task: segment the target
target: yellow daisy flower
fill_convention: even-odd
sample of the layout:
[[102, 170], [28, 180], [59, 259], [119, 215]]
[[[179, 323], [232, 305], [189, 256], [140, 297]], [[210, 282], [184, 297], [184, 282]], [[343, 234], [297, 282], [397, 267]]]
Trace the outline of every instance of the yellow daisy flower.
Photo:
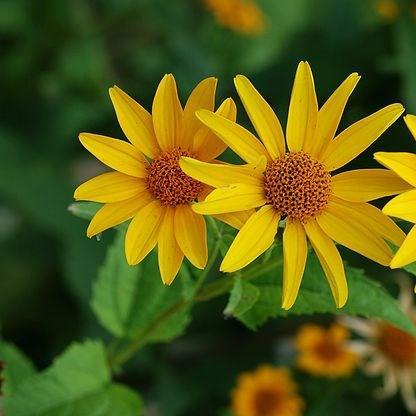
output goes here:
[[385, 239], [399, 246], [406, 237], [395, 223], [367, 201], [401, 192], [410, 187], [393, 173], [383, 169], [368, 169], [345, 172], [332, 176], [332, 172], [344, 166], [371, 145], [404, 111], [402, 104], [392, 104], [355, 123], [334, 137], [347, 100], [360, 78], [356, 73], [351, 74], [330, 97], [319, 111], [312, 73], [307, 62], [301, 62], [297, 69], [290, 103], [286, 133], [287, 151], [283, 131], [275, 113], [246, 77], [239, 75], [235, 78], [235, 84], [239, 95], [261, 141], [243, 127], [207, 110], [199, 110], [196, 115], [246, 162], [256, 165], [256, 170], [248, 171], [239, 166], [219, 166], [184, 157], [179, 161], [183, 171], [194, 178], [217, 188], [202, 202], [192, 205], [195, 212], [207, 215], [258, 208], [238, 233], [221, 264], [221, 271], [231, 272], [241, 269], [267, 250], [273, 243], [281, 219], [286, 219], [283, 237], [284, 270], [282, 308], [289, 309], [295, 302], [306, 263], [308, 238], [317, 255], [330, 284], [337, 307], [342, 307], [347, 300], [348, 292], [342, 260], [333, 240], [383, 265], [389, 265], [393, 255]]
[[212, 12], [219, 24], [220, 24], [238, 33], [249, 35], [256, 35], [262, 33], [265, 29], [265, 18], [261, 9], [251, 0], [204, 0], [205, 6]]
[[239, 376], [236, 386], [232, 393], [232, 412], [233, 416], [300, 416], [304, 407], [304, 402], [298, 394], [296, 384], [292, 379], [288, 371], [283, 368], [278, 368], [267, 365], [263, 365], [258, 368], [252, 373], [244, 373]]
[[[416, 210], [415, 206], [416, 198], [416, 154], [401, 152], [377, 152], [374, 157], [379, 163], [395, 172], [401, 178], [409, 184], [409, 190], [394, 198], [384, 207], [383, 212], [388, 215], [399, 218], [416, 224]], [[391, 263], [391, 268], [399, 268], [416, 261], [416, 226], [414, 226], [409, 233], [404, 242], [394, 257]], [[412, 115], [406, 115], [404, 119], [412, 135], [416, 140], [416, 116]]]
[[295, 346], [298, 351], [297, 364], [300, 369], [315, 376], [321, 376], [331, 378], [341, 377], [351, 375], [358, 363], [358, 355], [351, 350], [348, 345], [349, 333], [345, 327], [338, 324], [333, 324], [330, 328], [326, 329], [320, 326], [312, 324], [305, 324], [299, 330], [295, 339]]
[[[192, 92], [183, 110], [179, 100], [174, 77], [170, 73], [162, 79], [155, 94], [151, 114], [118, 87], [110, 88], [110, 95], [120, 125], [129, 142], [90, 133], [81, 133], [79, 138], [83, 146], [102, 162], [114, 170], [96, 177], [84, 183], [77, 188], [74, 195], [75, 199], [105, 203], [89, 224], [87, 235], [91, 237], [132, 218], [127, 231], [125, 241], [125, 252], [128, 263], [134, 265], [140, 262], [157, 244], [160, 273], [164, 283], [170, 284], [176, 276], [185, 255], [196, 268], [204, 268], [207, 261], [207, 245], [206, 226], [203, 216], [193, 211], [190, 205], [193, 201], [203, 197], [210, 191], [204, 185], [183, 173], [178, 164], [179, 157], [186, 156], [203, 161], [212, 161], [226, 149], [226, 145], [201, 124], [195, 116], [195, 110], [202, 108], [213, 111], [217, 80], [213, 78], [204, 79]], [[217, 110], [217, 114], [233, 121], [236, 117], [236, 106], [232, 99], [226, 99]], [[219, 217], [235, 227], [241, 227], [247, 215], [239, 213]]]

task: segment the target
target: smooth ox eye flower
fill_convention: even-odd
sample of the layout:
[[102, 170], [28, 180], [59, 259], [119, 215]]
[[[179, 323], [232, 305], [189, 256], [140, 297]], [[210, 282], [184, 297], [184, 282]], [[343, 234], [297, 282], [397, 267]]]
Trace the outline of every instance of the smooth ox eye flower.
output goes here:
[[[416, 224], [416, 158], [416, 154], [400, 152], [391, 153], [387, 152], [376, 152], [375, 159], [384, 166], [390, 169], [409, 184], [409, 190], [391, 200], [386, 205], [382, 211], [387, 215], [403, 219], [412, 223]], [[390, 266], [393, 268], [399, 268], [416, 261], [416, 225], [411, 230], [400, 248], [394, 257]], [[406, 115], [404, 119], [412, 135], [416, 139], [416, 115]]]
[[345, 172], [333, 176], [332, 172], [344, 166], [371, 145], [404, 111], [402, 104], [392, 104], [353, 124], [334, 138], [345, 105], [360, 77], [355, 72], [347, 78], [319, 110], [311, 71], [307, 62], [301, 62], [297, 70], [290, 103], [286, 133], [287, 151], [281, 125], [275, 113], [247, 78], [240, 75], [235, 78], [235, 86], [260, 140], [243, 127], [207, 110], [197, 111], [198, 117], [246, 162], [256, 165], [256, 171], [248, 171], [239, 166], [218, 166], [183, 157], [180, 164], [184, 172], [196, 179], [217, 188], [202, 202], [192, 205], [195, 212], [207, 215], [258, 208], [241, 229], [229, 249], [221, 265], [221, 271], [233, 272], [249, 264], [272, 245], [281, 219], [286, 219], [283, 237], [284, 270], [282, 308], [289, 309], [295, 302], [303, 274], [307, 256], [307, 240], [309, 240], [319, 259], [329, 282], [337, 306], [342, 307], [347, 300], [348, 292], [343, 263], [334, 241], [383, 265], [388, 265], [394, 255], [385, 240], [399, 246], [406, 237], [395, 223], [367, 201], [401, 192], [409, 188], [408, 184], [386, 169], [368, 169]]
[[[78, 200], [94, 201], [106, 204], [96, 214], [89, 225], [86, 235], [90, 237], [132, 218], [127, 231], [125, 241], [125, 251], [128, 264], [134, 265], [140, 262], [157, 244], [160, 273], [164, 283], [170, 284], [176, 276], [185, 255], [196, 268], [204, 268], [207, 261], [207, 245], [206, 226], [203, 216], [193, 211], [190, 204], [194, 201], [205, 197], [209, 189], [198, 181], [186, 175], [179, 166], [178, 161], [181, 155], [207, 162], [213, 160], [226, 149], [226, 145], [195, 118], [195, 111], [201, 108], [213, 111], [217, 80], [213, 77], [204, 80], [193, 90], [183, 110], [179, 100], [174, 77], [169, 74], [162, 79], [156, 91], [151, 114], [118, 87], [110, 88], [110, 94], [121, 128], [131, 143], [95, 134], [83, 133], [79, 136], [82, 145], [102, 162], [114, 170], [91, 179], [78, 187], [73, 196]], [[232, 99], [226, 99], [217, 110], [217, 114], [233, 121], [236, 116], [236, 107]], [[219, 217], [234, 227], [241, 227], [247, 214], [238, 213]]]
[[304, 402], [297, 392], [297, 386], [286, 369], [275, 367], [268, 365], [262, 365], [251, 373], [247, 372], [240, 375], [236, 386], [232, 393], [232, 412], [233, 416], [300, 416], [304, 407]]

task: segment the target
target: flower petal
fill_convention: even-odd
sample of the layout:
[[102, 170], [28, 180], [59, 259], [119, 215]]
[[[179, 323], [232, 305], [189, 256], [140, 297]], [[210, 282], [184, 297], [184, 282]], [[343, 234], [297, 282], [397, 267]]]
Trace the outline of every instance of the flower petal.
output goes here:
[[272, 159], [276, 159], [285, 155], [285, 143], [284, 134], [278, 118], [270, 106], [253, 85], [244, 75], [237, 75], [234, 80], [237, 91], [242, 101], [246, 111], [256, 131], [266, 148]]
[[136, 197], [123, 201], [105, 204], [103, 207], [102, 206], [92, 219], [87, 230], [87, 236], [90, 238], [108, 229], [116, 226], [128, 220], [138, 213], [143, 207], [152, 201], [151, 195], [146, 190], [143, 193]]
[[155, 247], [158, 239], [158, 234], [165, 212], [165, 207], [160, 204], [158, 200], [154, 200], [145, 206], [135, 215], [128, 228], [125, 239], [125, 250], [127, 261], [130, 265], [135, 265], [142, 261], [145, 256]]
[[335, 139], [331, 141], [326, 150], [321, 156], [321, 160], [330, 172], [343, 166], [360, 154], [366, 149], [392, 125], [400, 116], [404, 110], [402, 104], [392, 104], [353, 124], [338, 135]]
[[213, 217], [227, 224], [236, 229], [240, 230], [255, 211], [254, 209], [250, 209], [252, 210], [247, 210], [243, 211], [218, 214], [213, 215]]
[[244, 183], [256, 186], [262, 186], [263, 175], [255, 170], [250, 165], [242, 166], [208, 163], [187, 157], [182, 157], [179, 162], [181, 168], [187, 175], [199, 181], [216, 188], [227, 186], [234, 183]]
[[176, 207], [174, 223], [175, 235], [180, 248], [185, 255], [194, 266], [202, 270], [206, 265], [208, 257], [207, 236], [205, 220], [201, 215], [195, 213], [189, 205], [180, 205]]
[[332, 240], [324, 233], [315, 220], [312, 220], [307, 222], [304, 226], [307, 236], [320, 262], [329, 283], [337, 307], [340, 308], [344, 306], [348, 298], [348, 287], [342, 260], [338, 250]]
[[399, 176], [404, 180], [416, 188], [416, 156], [415, 154], [400, 152], [376, 152], [374, 157], [379, 163], [395, 172]]
[[286, 137], [288, 146], [291, 152], [297, 152], [308, 149], [311, 145], [312, 140], [317, 121], [318, 107], [315, 90], [313, 76], [309, 64], [303, 61], [299, 63], [296, 73], [291, 96], [286, 132]]
[[242, 211], [261, 206], [266, 203], [266, 199], [264, 195], [264, 191], [262, 187], [245, 184], [233, 184], [223, 188], [218, 188], [209, 194], [205, 201], [197, 203], [192, 205], [192, 209], [197, 213], [205, 215], [221, 214], [225, 213]]
[[248, 163], [256, 163], [263, 154], [269, 160], [271, 160], [265, 148], [255, 136], [243, 127], [234, 122], [219, 115], [206, 110], [199, 110], [196, 114], [199, 119], [207, 126], [233, 150], [244, 160]]
[[217, 83], [217, 78], [211, 77], [200, 82], [191, 93], [184, 108], [183, 121], [183, 128], [181, 142], [181, 147], [190, 149], [193, 145], [194, 136], [201, 127], [201, 123], [196, 117], [195, 112], [200, 109], [206, 109], [212, 111], [214, 110], [215, 95]]
[[124, 141], [90, 133], [81, 133], [79, 136], [79, 140], [85, 148], [99, 160], [111, 168], [127, 175], [143, 178], [147, 176], [147, 171], [146, 167], [147, 163], [140, 151], [130, 144]]
[[416, 261], [416, 226], [414, 226], [409, 233], [406, 238], [404, 242], [400, 248], [395, 255], [390, 265], [392, 269], [393, 268], [399, 268], [414, 262]]
[[273, 243], [276, 234], [278, 230], [278, 226], [280, 217], [272, 206], [268, 205], [261, 208], [248, 219], [235, 238], [221, 264], [220, 270], [226, 272], [232, 272], [241, 269], [250, 263], [267, 250]]
[[[191, 152], [192, 153], [198, 156], [198, 158], [205, 161], [209, 161], [214, 159], [225, 151], [228, 145], [223, 141], [206, 126], [202, 125], [195, 135], [192, 145]], [[226, 98], [215, 113], [232, 121], [235, 122], [236, 120], [237, 109], [235, 103], [231, 98]]]
[[74, 191], [74, 198], [77, 200], [83, 200], [107, 203], [122, 201], [139, 195], [146, 187], [144, 180], [115, 171], [116, 172], [109, 172], [95, 177], [82, 184]]
[[360, 202], [365, 202], [377, 199], [382, 197], [394, 195], [410, 190], [411, 186], [403, 180], [395, 173], [386, 169], [360, 169], [341, 173], [332, 177], [331, 190], [336, 196], [347, 201]]
[[404, 118], [404, 120], [409, 130], [414, 138], [416, 139], [416, 116], [414, 115], [407, 114]]
[[118, 121], [125, 135], [131, 143], [139, 149], [142, 153], [151, 158], [155, 158], [160, 151], [153, 128], [152, 117], [150, 113], [146, 110], [137, 102], [115, 85], [114, 87], [109, 89], [109, 93], [115, 110]]
[[327, 235], [336, 242], [374, 261], [383, 265], [388, 265], [392, 257], [392, 252], [382, 237], [369, 226], [367, 218], [359, 213], [357, 215], [354, 210], [347, 209], [340, 204], [336, 203], [331, 200], [321, 214], [316, 217], [318, 224]]
[[161, 276], [163, 283], [169, 285], [172, 283], [178, 272], [182, 263], [184, 256], [176, 240], [174, 228], [175, 228], [174, 222], [176, 207], [165, 206], [165, 213], [158, 234], [158, 263]]
[[308, 152], [313, 156], [318, 157], [323, 152], [334, 137], [338, 128], [340, 120], [348, 100], [355, 87], [360, 79], [360, 77], [356, 72], [347, 77], [344, 81], [333, 93], [319, 110], [317, 118], [317, 122], [313, 140]]
[[179, 99], [175, 80], [172, 74], [166, 74], [160, 82], [154, 97], [152, 111], [153, 125], [157, 140], [162, 150], [168, 151], [180, 145], [179, 140], [182, 132], [183, 112]]
[[404, 193], [394, 198], [385, 205], [383, 209], [383, 213], [390, 216], [400, 218], [407, 221], [411, 222], [416, 223], [416, 189], [412, 190]]
[[286, 221], [285, 229], [283, 233], [283, 249], [284, 263], [282, 297], [282, 308], [287, 310], [291, 308], [295, 302], [300, 286], [306, 264], [307, 254], [307, 242], [305, 232], [300, 222], [296, 221]]

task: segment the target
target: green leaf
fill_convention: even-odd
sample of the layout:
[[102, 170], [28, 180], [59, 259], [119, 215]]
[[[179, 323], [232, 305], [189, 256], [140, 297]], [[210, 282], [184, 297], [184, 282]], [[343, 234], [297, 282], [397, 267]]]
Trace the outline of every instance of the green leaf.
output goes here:
[[[155, 252], [150, 253], [146, 259], [137, 266], [129, 266], [126, 261], [124, 251], [124, 231], [119, 231], [113, 244], [109, 249], [104, 263], [99, 271], [98, 278], [93, 287], [92, 307], [101, 324], [114, 335], [119, 338], [135, 338], [145, 333], [147, 342], [166, 342], [182, 334], [184, 330], [190, 321], [189, 304], [184, 306], [183, 293], [181, 282], [177, 279], [172, 285], [166, 286], [162, 284], [157, 264], [157, 257]], [[168, 315], [168, 319], [161, 320]]]
[[403, 267], [403, 269], [412, 274], [415, 276], [416, 276], [416, 262], [412, 263]]
[[14, 393], [5, 395], [3, 405], [6, 414], [17, 416], [53, 416], [80, 415], [99, 416], [122, 415], [139, 415], [142, 404], [140, 397], [132, 391], [119, 385], [111, 384], [110, 374], [104, 348], [100, 342], [92, 341], [87, 341], [83, 344], [77, 343], [72, 345], [59, 357], [55, 360], [52, 366], [41, 373], [31, 376], [18, 386]]
[[75, 202], [71, 204], [68, 208], [68, 209], [71, 213], [77, 217], [88, 220], [92, 219], [94, 215], [95, 215], [102, 206], [102, 204], [94, 202], [87, 202], [81, 201], [83, 202]]
[[260, 291], [259, 299], [250, 310], [238, 315], [238, 319], [251, 329], [256, 329], [270, 318], [281, 316], [322, 313], [358, 315], [370, 318], [378, 318], [412, 334], [416, 334], [415, 327], [411, 320], [401, 309], [397, 301], [377, 282], [366, 277], [362, 270], [346, 266], [346, 272], [349, 289], [349, 296], [347, 304], [341, 309], [336, 308], [330, 289], [317, 257], [313, 253], [309, 253], [308, 259], [301, 287], [295, 304], [288, 312], [281, 308], [281, 287], [282, 265], [268, 274], [251, 281]]
[[5, 395], [9, 395], [16, 390], [20, 383], [21, 383], [34, 374], [37, 371], [32, 363], [23, 353], [12, 344], [5, 342], [0, 342], [0, 361], [4, 361], [4, 369], [1, 375], [4, 380], [2, 387], [2, 391]]
[[227, 305], [223, 313], [227, 315], [237, 316], [241, 315], [252, 308], [259, 298], [260, 294], [260, 290], [256, 286], [249, 282], [244, 280], [237, 276], [235, 279], [234, 285], [231, 291], [229, 300]]

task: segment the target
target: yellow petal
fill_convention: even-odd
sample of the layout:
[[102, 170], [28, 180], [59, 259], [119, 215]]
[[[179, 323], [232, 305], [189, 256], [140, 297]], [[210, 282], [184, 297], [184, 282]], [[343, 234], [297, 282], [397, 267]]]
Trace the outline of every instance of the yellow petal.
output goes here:
[[187, 157], [182, 157], [179, 163], [182, 170], [191, 177], [199, 181], [216, 188], [226, 186], [235, 183], [244, 183], [256, 186], [262, 186], [263, 174], [259, 173], [249, 165], [242, 166], [208, 163]]
[[383, 265], [388, 265], [392, 257], [392, 252], [386, 243], [376, 231], [369, 226], [368, 219], [359, 214], [355, 215], [353, 210], [344, 208], [340, 203], [335, 203], [331, 200], [323, 212], [316, 217], [318, 224], [326, 234], [336, 242], [374, 261]]
[[409, 130], [414, 138], [416, 139], [416, 116], [408, 114], [404, 118], [404, 120]]
[[332, 240], [324, 233], [315, 220], [312, 220], [307, 222], [304, 226], [307, 236], [320, 262], [328, 281], [337, 307], [340, 308], [344, 306], [348, 297], [348, 287], [343, 264], [340, 254]]
[[213, 217], [227, 224], [236, 229], [240, 230], [255, 211], [256, 210], [252, 209], [250, 210], [243, 211], [237, 212], [233, 212], [213, 215]]
[[206, 110], [199, 110], [196, 114], [199, 119], [207, 126], [244, 160], [248, 163], [256, 163], [263, 154], [269, 160], [270, 158], [265, 148], [257, 138], [251, 133], [240, 125], [217, 114]]
[[394, 195], [404, 192], [412, 187], [393, 172], [386, 169], [361, 169], [359, 170], [354, 170], [341, 173], [332, 177], [331, 190], [336, 196], [347, 201], [360, 202], [364, 202], [374, 200], [382, 197]]
[[143, 191], [139, 196], [123, 201], [105, 204], [95, 215], [92, 219], [87, 230], [87, 236], [90, 238], [108, 229], [116, 226], [128, 220], [138, 213], [143, 207], [152, 201], [152, 197], [147, 191]]
[[160, 83], [155, 94], [152, 109], [153, 125], [157, 140], [162, 150], [170, 150], [175, 147], [180, 145], [180, 135], [181, 137], [183, 112], [178, 96], [176, 84], [175, 80], [172, 74], [166, 74], [163, 78]]
[[147, 171], [146, 167], [147, 163], [140, 151], [130, 144], [124, 141], [90, 133], [81, 133], [79, 136], [79, 140], [85, 148], [99, 160], [111, 168], [127, 175], [143, 178], [147, 176]]
[[311, 155], [317, 157], [324, 151], [335, 135], [339, 125], [339, 123], [348, 100], [355, 87], [360, 79], [360, 77], [357, 73], [353, 73], [340, 85], [328, 99], [321, 108], [318, 113], [315, 134], [309, 151]]
[[149, 112], [146, 110], [138, 103], [119, 88], [115, 86], [109, 89], [109, 93], [120, 125], [124, 133], [130, 142], [139, 149], [142, 153], [151, 158], [155, 158], [160, 151], [153, 128], [152, 118]]
[[176, 207], [174, 226], [176, 239], [180, 248], [185, 255], [194, 266], [202, 270], [206, 265], [208, 257], [207, 238], [205, 219], [200, 215], [195, 213], [189, 205], [180, 205]]
[[412, 190], [404, 193], [396, 197], [387, 203], [383, 209], [383, 213], [390, 216], [400, 218], [407, 221], [411, 222], [416, 223], [416, 189]]
[[310, 148], [316, 125], [318, 111], [318, 107], [312, 73], [308, 63], [303, 61], [299, 63], [296, 73], [291, 96], [286, 132], [286, 137], [288, 146], [291, 152], [296, 152]]
[[268, 205], [261, 208], [248, 219], [235, 238], [221, 264], [220, 270], [226, 272], [232, 272], [241, 269], [250, 263], [267, 250], [273, 243], [276, 234], [278, 230], [278, 226], [280, 217], [272, 206]]
[[[225, 151], [228, 145], [223, 141], [206, 126], [202, 125], [195, 135], [192, 145], [191, 153], [198, 156], [198, 158], [205, 161], [209, 161], [214, 159]], [[232, 121], [235, 122], [236, 120], [237, 109], [235, 103], [231, 98], [226, 98], [215, 113]]]
[[405, 240], [403, 244], [395, 255], [390, 265], [392, 269], [393, 268], [399, 268], [414, 262], [416, 261], [416, 226], [414, 226], [409, 233]]
[[145, 181], [141, 179], [118, 172], [109, 172], [95, 177], [80, 185], [74, 192], [74, 198], [77, 200], [83, 200], [107, 203], [122, 201], [139, 195], [146, 187]]
[[245, 184], [234, 184], [223, 188], [218, 188], [209, 194], [205, 201], [197, 203], [192, 205], [193, 210], [197, 213], [207, 215], [219, 214], [233, 212], [244, 211], [264, 205], [266, 201], [262, 187]]
[[366, 149], [392, 125], [400, 116], [404, 110], [402, 104], [392, 104], [353, 124], [338, 135], [335, 139], [331, 141], [326, 150], [321, 156], [321, 160], [330, 171], [337, 169], [343, 166], [360, 154]]
[[165, 207], [165, 214], [160, 227], [158, 238], [158, 260], [161, 277], [164, 284], [170, 285], [176, 276], [182, 263], [184, 256], [176, 240], [174, 228], [175, 228], [174, 221], [176, 208], [171, 206]]
[[272, 159], [276, 159], [285, 155], [285, 141], [283, 131], [280, 123], [276, 115], [270, 106], [247, 78], [242, 75], [237, 75], [234, 80], [237, 91], [242, 101], [246, 111], [256, 131], [266, 148]]
[[282, 301], [282, 308], [287, 310], [292, 307], [296, 300], [305, 268], [307, 256], [307, 244], [305, 232], [300, 222], [296, 221], [287, 221], [285, 227], [283, 234], [283, 247], [284, 265], [283, 278]]
[[392, 153], [388, 152], [378, 152], [373, 156], [379, 163], [395, 172], [399, 176], [404, 180], [416, 188], [416, 155], [411, 153], [397, 152]]
[[154, 200], [145, 206], [135, 215], [128, 228], [125, 240], [125, 250], [127, 261], [130, 265], [138, 264], [155, 246], [157, 242], [159, 229], [163, 219], [165, 211], [165, 207], [160, 204], [158, 200]]
[[195, 112], [200, 109], [206, 109], [212, 111], [214, 110], [215, 93], [217, 84], [217, 78], [211, 77], [200, 82], [191, 93], [184, 108], [183, 123], [183, 128], [181, 142], [181, 147], [190, 149], [193, 145], [193, 140], [195, 135], [202, 125], [195, 115]]

